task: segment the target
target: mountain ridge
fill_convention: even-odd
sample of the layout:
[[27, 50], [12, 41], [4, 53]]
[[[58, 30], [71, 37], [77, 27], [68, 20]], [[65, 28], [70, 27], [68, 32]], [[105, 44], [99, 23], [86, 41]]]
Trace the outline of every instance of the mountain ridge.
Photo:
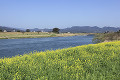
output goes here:
[[4, 31], [5, 30], [8, 32], [12, 32], [13, 30], [17, 31], [19, 31], [17, 30], [22, 31], [22, 29], [13, 28], [4, 26], [0, 26], [0, 30]]
[[[103, 27], [101, 28], [97, 26], [92, 26], [94, 27], [88, 26], [72, 26], [72, 27], [61, 29], [60, 30], [61, 33], [67, 33], [65, 32], [76, 33], [102, 33], [107, 31], [111, 32], [115, 32], [119, 30], [120, 30], [120, 27]], [[51, 29], [44, 28], [46, 29], [33, 28], [35, 29], [31, 29], [29, 30], [33, 32], [34, 31], [48, 32], [51, 32], [53, 30]], [[1, 31], [2, 30], [6, 30], [8, 31], [17, 30], [15, 31], [20, 30], [20, 29], [13, 28], [2, 26], [0, 26]], [[25, 29], [24, 30], [25, 32]], [[23, 30], [21, 30], [21, 31], [22, 31]]]

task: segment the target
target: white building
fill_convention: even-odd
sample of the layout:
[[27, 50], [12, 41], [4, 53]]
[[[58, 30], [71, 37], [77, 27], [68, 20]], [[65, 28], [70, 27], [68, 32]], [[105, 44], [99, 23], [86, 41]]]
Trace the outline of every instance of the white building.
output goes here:
[[15, 32], [15, 30], [11, 31], [14, 32]]
[[3, 30], [3, 32], [7, 32], [7, 30]]

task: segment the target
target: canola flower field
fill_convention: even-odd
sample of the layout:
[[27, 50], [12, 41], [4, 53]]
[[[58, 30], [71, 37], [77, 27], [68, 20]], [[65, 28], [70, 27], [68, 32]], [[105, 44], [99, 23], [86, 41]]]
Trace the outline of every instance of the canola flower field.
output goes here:
[[54, 50], [42, 52], [37, 52], [26, 54], [20, 56], [16, 56], [11, 58], [1, 58], [0, 61], [0, 80], [120, 80], [120, 41], [115, 41], [113, 42], [109, 42], [96, 44], [92, 44], [74, 47], [70, 47], [70, 48]]

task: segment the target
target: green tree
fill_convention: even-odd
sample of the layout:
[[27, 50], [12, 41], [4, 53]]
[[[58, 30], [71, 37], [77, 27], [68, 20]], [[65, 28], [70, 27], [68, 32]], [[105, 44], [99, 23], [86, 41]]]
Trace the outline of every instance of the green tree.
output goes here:
[[51, 32], [58, 33], [59, 33], [59, 30], [61, 29], [57, 28], [53, 28], [53, 31]]
[[42, 31], [37, 31], [39, 35], [39, 33]]
[[19, 30], [17, 30], [17, 32], [22, 32]]
[[30, 29], [26, 29], [26, 32], [30, 32]]
[[1, 28], [0, 31], [1, 32], [2, 32]]

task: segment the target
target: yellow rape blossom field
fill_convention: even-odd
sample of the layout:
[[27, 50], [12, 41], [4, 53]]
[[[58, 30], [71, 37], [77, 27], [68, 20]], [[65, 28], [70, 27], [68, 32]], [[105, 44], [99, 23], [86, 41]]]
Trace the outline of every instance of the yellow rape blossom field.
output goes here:
[[54, 50], [42, 52], [37, 52], [26, 54], [20, 56], [16, 56], [11, 58], [1, 58], [0, 61], [0, 80], [120, 80], [120, 41], [115, 41], [113, 42], [109, 42], [96, 44], [92, 44], [74, 47], [67, 48], [63, 49]]

